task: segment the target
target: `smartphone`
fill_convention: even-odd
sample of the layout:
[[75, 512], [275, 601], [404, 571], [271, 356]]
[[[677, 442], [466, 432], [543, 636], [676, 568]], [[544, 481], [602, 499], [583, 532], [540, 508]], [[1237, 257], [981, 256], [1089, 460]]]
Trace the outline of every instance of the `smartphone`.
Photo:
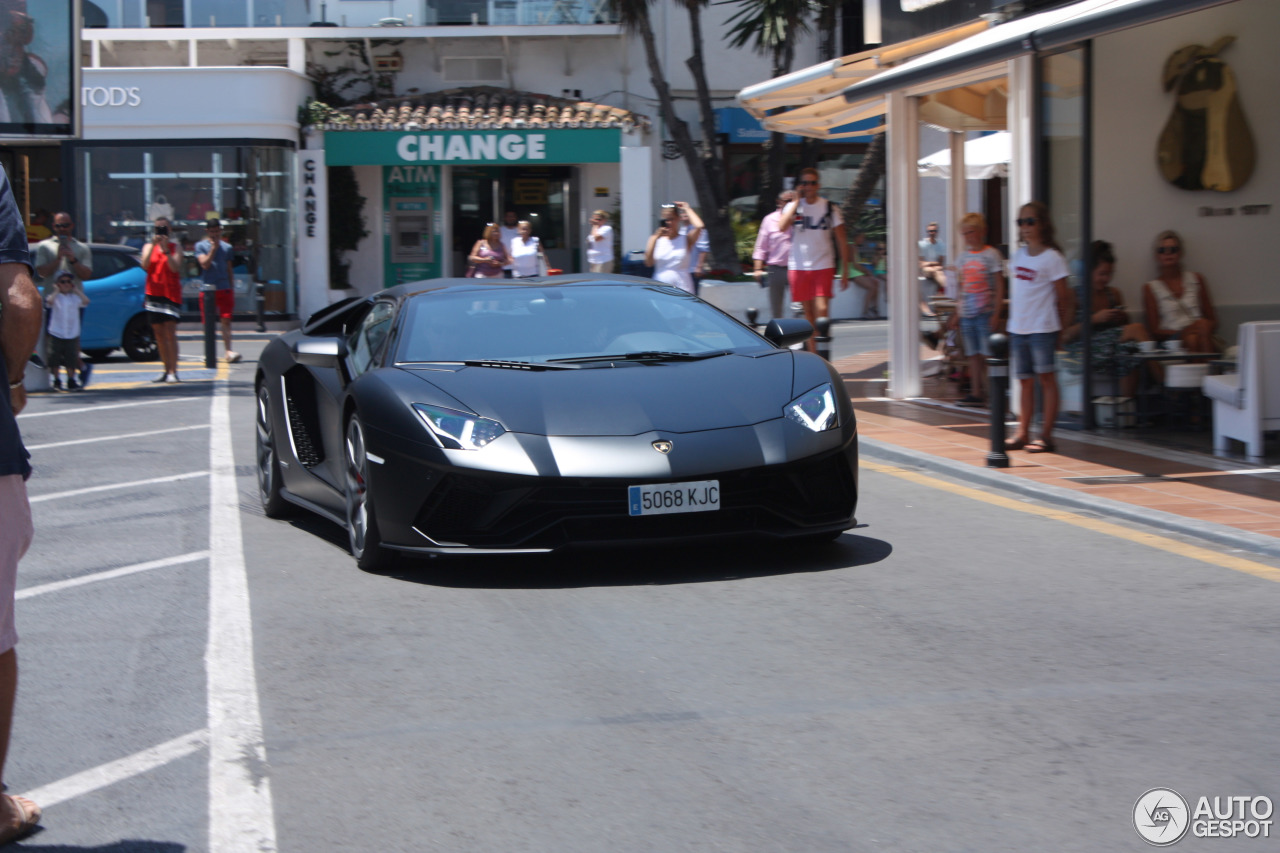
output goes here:
[[154, 233], [158, 236], [168, 236], [169, 232], [169, 226], [155, 226]]
[[661, 203], [661, 209], [675, 209], [676, 205], [673, 203]]

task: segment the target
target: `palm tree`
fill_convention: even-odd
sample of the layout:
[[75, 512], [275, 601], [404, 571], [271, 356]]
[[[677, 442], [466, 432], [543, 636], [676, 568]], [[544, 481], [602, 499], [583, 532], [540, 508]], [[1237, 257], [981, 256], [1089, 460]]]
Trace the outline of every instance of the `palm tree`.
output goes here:
[[733, 269], [737, 262], [732, 229], [728, 214], [728, 201], [724, 164], [718, 149], [715, 127], [715, 116], [706, 77], [702, 49], [701, 12], [708, 0], [675, 0], [688, 11], [693, 54], [686, 63], [694, 79], [699, 109], [701, 140], [696, 142], [687, 123], [676, 115], [669, 85], [659, 57], [652, 25], [649, 0], [610, 0], [611, 7], [621, 25], [629, 32], [641, 38], [654, 90], [658, 98], [662, 120], [687, 165], [697, 198], [697, 208], [706, 225], [714, 266]]
[[[750, 44], [757, 53], [771, 56], [771, 77], [776, 78], [790, 72], [794, 60], [796, 38], [810, 29], [808, 19], [817, 11], [819, 0], [734, 0], [740, 7], [729, 20], [729, 45], [738, 49]], [[774, 210], [774, 200], [782, 186], [785, 163], [785, 134], [774, 131], [763, 145], [765, 152], [760, 191], [757, 198], [756, 219], [762, 218]]]

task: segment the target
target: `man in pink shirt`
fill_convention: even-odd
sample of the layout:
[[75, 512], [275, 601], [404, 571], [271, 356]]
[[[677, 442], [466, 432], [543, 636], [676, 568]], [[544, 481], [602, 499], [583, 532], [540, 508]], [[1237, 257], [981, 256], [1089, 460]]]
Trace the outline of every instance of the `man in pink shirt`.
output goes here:
[[790, 230], [784, 231], [779, 228], [782, 208], [797, 197], [795, 191], [786, 190], [777, 196], [777, 209], [762, 220], [753, 254], [755, 273], [760, 279], [760, 285], [769, 289], [771, 318], [781, 317], [788, 283], [788, 265], [792, 240]]

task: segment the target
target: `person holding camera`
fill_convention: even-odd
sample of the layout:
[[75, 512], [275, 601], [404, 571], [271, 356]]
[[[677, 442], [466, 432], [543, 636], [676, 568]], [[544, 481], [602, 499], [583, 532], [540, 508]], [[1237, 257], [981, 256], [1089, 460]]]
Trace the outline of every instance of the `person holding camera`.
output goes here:
[[178, 351], [176, 325], [181, 313], [182, 291], [179, 273], [183, 258], [182, 245], [171, 239], [171, 223], [166, 217], [154, 219], [153, 238], [141, 249], [141, 258], [146, 274], [145, 305], [164, 370], [163, 375], [154, 381], [161, 383], [178, 383]]
[[[647, 243], [645, 257], [646, 265], [653, 267], [655, 279], [669, 285], [682, 289], [691, 294], [695, 293], [694, 281], [688, 265], [689, 258], [703, 229], [703, 221], [686, 201], [662, 204], [658, 227]], [[681, 231], [681, 219], [685, 214], [688, 219], [687, 230]]]
[[[92, 253], [90, 247], [73, 236], [74, 222], [68, 212], [57, 212], [52, 219], [53, 236], [36, 244], [34, 255], [35, 283], [45, 298], [56, 292], [55, 281], [64, 274], [71, 274], [73, 291], [80, 299], [82, 305], [88, 305], [88, 300], [83, 285], [83, 280], [92, 277]], [[77, 352], [76, 356], [80, 387], [88, 383], [91, 368]]]

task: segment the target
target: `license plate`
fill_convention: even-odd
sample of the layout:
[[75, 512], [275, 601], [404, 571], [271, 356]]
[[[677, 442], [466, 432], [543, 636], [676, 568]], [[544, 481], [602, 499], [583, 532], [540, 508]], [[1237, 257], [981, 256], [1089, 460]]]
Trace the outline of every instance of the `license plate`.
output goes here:
[[629, 515], [634, 516], [711, 511], [720, 509], [719, 484], [717, 480], [680, 483], [656, 484], [629, 487]]

